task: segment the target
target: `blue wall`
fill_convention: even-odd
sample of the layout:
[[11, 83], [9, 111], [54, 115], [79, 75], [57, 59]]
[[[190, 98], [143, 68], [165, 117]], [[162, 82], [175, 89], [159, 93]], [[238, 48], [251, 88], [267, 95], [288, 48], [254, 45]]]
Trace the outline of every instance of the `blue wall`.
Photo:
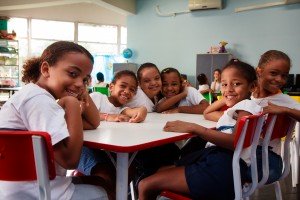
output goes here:
[[134, 51], [134, 55], [130, 61], [140, 64], [146, 62], [152, 62], [158, 65], [160, 69], [167, 67], [176, 67], [181, 73], [185, 73], [189, 76], [190, 82], [194, 80], [196, 64], [196, 54], [205, 53], [210, 50], [210, 46], [217, 46], [221, 40], [228, 41], [227, 50], [236, 57], [255, 66], [257, 65], [260, 55], [266, 51], [272, 49], [282, 50], [288, 54], [292, 60], [293, 66], [290, 73], [300, 73], [300, 4], [296, 4], [260, 9], [236, 13], [234, 11], [235, 8], [268, 2], [274, 2], [282, 0], [231, 0], [223, 1], [224, 6], [222, 10], [200, 10], [185, 14], [180, 14], [173, 17], [162, 17], [157, 14], [155, 8], [158, 4], [162, 13], [167, 13], [188, 10], [188, 0], [137, 0], [137, 14], [127, 18], [128, 36], [128, 47]]

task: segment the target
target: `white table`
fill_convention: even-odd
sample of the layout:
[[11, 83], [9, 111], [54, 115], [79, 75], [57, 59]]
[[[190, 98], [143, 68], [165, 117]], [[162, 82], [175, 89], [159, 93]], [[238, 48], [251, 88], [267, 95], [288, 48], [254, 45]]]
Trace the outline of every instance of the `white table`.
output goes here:
[[197, 123], [208, 128], [214, 128], [217, 123], [210, 121], [204, 119], [203, 115], [176, 113], [178, 114], [168, 114], [148, 113], [146, 120], [141, 123], [136, 123], [102, 122], [98, 128], [94, 130], [88, 130], [84, 131], [84, 145], [89, 147], [101, 149], [117, 153], [116, 166], [116, 200], [122, 200], [127, 199], [128, 187], [128, 168], [133, 158], [129, 161], [129, 153], [166, 144], [171, 143], [192, 137], [192, 135], [188, 133], [163, 132], [163, 128], [167, 121], [179, 120]]

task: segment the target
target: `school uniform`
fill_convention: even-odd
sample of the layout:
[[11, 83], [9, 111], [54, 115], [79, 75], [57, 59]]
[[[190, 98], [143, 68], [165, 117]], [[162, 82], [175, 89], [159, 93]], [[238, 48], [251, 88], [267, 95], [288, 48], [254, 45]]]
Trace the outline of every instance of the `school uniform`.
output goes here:
[[[50, 133], [52, 144], [53, 145], [70, 136], [69, 135], [65, 118], [65, 110], [58, 104], [53, 96], [49, 92], [35, 84], [31, 83], [26, 85], [19, 91], [15, 94], [5, 103], [0, 111], [0, 129], [14, 129], [36, 131], [44, 131]], [[38, 199], [39, 192], [37, 182], [35, 181], [13, 182], [0, 181], [0, 199]], [[51, 199], [70, 199], [74, 198], [73, 194], [76, 188], [81, 189], [80, 185], [74, 185], [72, 182], [71, 177], [66, 177], [67, 170], [65, 169], [57, 163], [55, 163], [56, 174], [56, 178], [50, 181], [51, 195]], [[103, 199], [107, 199], [106, 193], [102, 188], [90, 185], [86, 185], [85, 189], [94, 195], [100, 195]], [[88, 200], [90, 195], [85, 195]]]
[[221, 83], [219, 82], [212, 82], [211, 85], [211, 89], [214, 90], [214, 93], [219, 93], [221, 90]]
[[[233, 151], [217, 146], [212, 143], [208, 142], [205, 148], [189, 154], [180, 160], [177, 165], [180, 166], [185, 166], [185, 175], [192, 199], [234, 199], [234, 189], [233, 182], [232, 163]], [[236, 124], [237, 110], [243, 110], [251, 113], [252, 114], [257, 114], [261, 112], [261, 107], [251, 100], [244, 100], [225, 111], [221, 118], [218, 120], [216, 128], [221, 131], [228, 134], [232, 134], [235, 124]], [[245, 179], [248, 168], [247, 165], [250, 154], [248, 152], [243, 154], [241, 162], [241, 168], [242, 178]]]
[[110, 102], [107, 96], [98, 92], [93, 92], [95, 93], [91, 93], [90, 96], [96, 106], [99, 111], [99, 112], [103, 113], [114, 114], [121, 114], [124, 110], [125, 109], [129, 107], [120, 106], [122, 107], [116, 107], [111, 103]]
[[179, 103], [178, 107], [183, 106], [188, 106], [199, 105], [202, 100], [206, 100], [205, 99], [202, 94], [201, 94], [193, 87], [187, 87], [187, 94], [186, 98], [182, 99]]
[[138, 107], [142, 107], [143, 106], [147, 108], [147, 112], [154, 112], [156, 102], [153, 103], [152, 101], [144, 92], [139, 86], [136, 94], [131, 101], [124, 105], [124, 106], [132, 108]]
[[198, 92], [205, 91], [203, 90], [208, 90], [209, 89], [209, 85], [207, 84], [201, 84], [203, 85], [199, 85]]
[[[252, 95], [251, 99], [261, 106], [264, 107], [268, 105], [268, 102], [270, 102], [277, 105], [287, 107], [291, 109], [293, 109], [300, 110], [300, 104], [293, 99], [288, 95], [280, 92], [280, 93], [266, 97], [262, 98], [254, 98]], [[280, 155], [281, 143], [280, 139], [277, 139], [270, 142], [270, 146], [271, 146], [273, 151], [279, 155]]]

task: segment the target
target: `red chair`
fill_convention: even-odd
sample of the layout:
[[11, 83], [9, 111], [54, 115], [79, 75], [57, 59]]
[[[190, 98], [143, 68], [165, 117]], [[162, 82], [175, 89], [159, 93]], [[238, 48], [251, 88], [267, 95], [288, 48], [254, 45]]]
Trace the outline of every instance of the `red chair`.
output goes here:
[[[233, 170], [234, 178], [235, 192], [237, 196], [242, 196], [242, 190], [239, 161], [240, 160], [242, 151], [246, 148], [251, 147], [251, 157], [255, 157], [255, 159], [253, 158], [255, 161], [252, 168], [256, 170], [256, 174], [253, 174], [252, 180], [254, 180], [254, 185], [252, 182], [252, 187], [249, 187], [248, 191], [252, 193], [257, 186], [258, 179], [257, 177], [256, 154], [256, 150], [259, 140], [260, 135], [264, 122], [265, 117], [262, 115], [249, 115], [251, 116], [246, 116], [242, 118], [238, 123], [237, 130], [234, 141], [234, 145], [235, 149], [233, 159]], [[169, 191], [164, 191], [159, 195], [169, 198], [173, 200], [191, 200], [191, 198], [183, 195], [174, 193]]]
[[32, 181], [37, 180], [39, 188], [39, 199], [51, 199], [50, 180], [53, 180], [56, 176], [54, 160], [52, 143], [51, 142], [51, 138], [47, 132], [24, 131], [0, 130], [0, 180], [9, 181]]
[[275, 188], [276, 200], [282, 200], [282, 195], [280, 186], [279, 181], [285, 178], [289, 174], [291, 165], [290, 160], [291, 155], [290, 154], [290, 145], [292, 137], [296, 122], [297, 121], [293, 119], [286, 115], [269, 115], [266, 123], [268, 126], [264, 130], [262, 134], [263, 140], [262, 150], [263, 150], [262, 158], [263, 172], [263, 176], [262, 180], [258, 183], [258, 187], [263, 187], [266, 183], [268, 179], [269, 175], [269, 170], [268, 165], [269, 167], [268, 158], [268, 149], [270, 142], [276, 140], [280, 141], [284, 139], [282, 159], [283, 159], [283, 164], [284, 168], [281, 176], [275, 183], [271, 183]]

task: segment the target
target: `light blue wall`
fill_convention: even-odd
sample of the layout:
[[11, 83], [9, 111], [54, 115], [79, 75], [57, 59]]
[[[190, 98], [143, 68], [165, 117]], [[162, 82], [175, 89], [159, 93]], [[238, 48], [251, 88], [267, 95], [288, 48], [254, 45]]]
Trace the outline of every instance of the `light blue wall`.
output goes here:
[[140, 64], [146, 62], [152, 62], [158, 65], [160, 69], [167, 67], [176, 67], [182, 73], [188, 74], [189, 78], [192, 82], [195, 75], [196, 61], [196, 54], [202, 53], [206, 53], [212, 45], [217, 45], [222, 40], [228, 41], [227, 50], [236, 57], [249, 63], [256, 67], [259, 58], [262, 53], [268, 50], [273, 49], [281, 50], [287, 53], [292, 60], [293, 66], [290, 73], [300, 73], [300, 4], [288, 5], [242, 12], [236, 14], [233, 10], [237, 7], [242, 7], [265, 2], [274, 2], [282, 0], [238, 0], [232, 0], [222, 1], [225, 6], [222, 10], [200, 10], [185, 14], [181, 14], [174, 17], [162, 17], [157, 14], [155, 8], [158, 4], [162, 13], [167, 13], [180, 11], [188, 9], [188, 0], [137, 0], [137, 15], [127, 17], [128, 37], [128, 47], [134, 51], [134, 55], [130, 61]]

